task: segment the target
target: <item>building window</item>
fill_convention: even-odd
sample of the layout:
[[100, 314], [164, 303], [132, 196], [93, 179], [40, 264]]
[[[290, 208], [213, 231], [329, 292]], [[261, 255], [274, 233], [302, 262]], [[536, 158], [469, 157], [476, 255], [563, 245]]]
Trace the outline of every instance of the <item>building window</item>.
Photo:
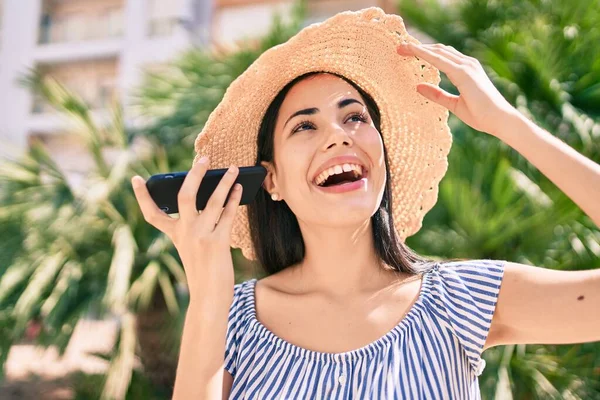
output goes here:
[[57, 15], [52, 15], [52, 13], [44, 13], [40, 21], [40, 31], [39, 44], [67, 42], [75, 42], [113, 38], [122, 36], [124, 30], [123, 9], [113, 7], [105, 10], [97, 14], [81, 13], [73, 13]]
[[177, 26], [182, 8], [182, 0], [148, 0], [148, 17], [147, 21], [148, 25], [148, 36], [152, 37], [163, 36], [168, 36], [172, 34]]
[[116, 100], [116, 95], [115, 84], [114, 79], [109, 78], [105, 78], [100, 80], [97, 91], [96, 102], [96, 108], [101, 109], [107, 109], [111, 107], [113, 102]]
[[[71, 62], [63, 64], [49, 65], [39, 65], [41, 75], [45, 78], [52, 78], [87, 104], [90, 110], [103, 110], [112, 107], [114, 101], [118, 101], [117, 78], [118, 62], [114, 59], [106, 59], [108, 60], [97, 61]], [[51, 106], [47, 104], [43, 97], [34, 92], [33, 103], [31, 112], [34, 114], [46, 113], [52, 110]]]
[[82, 41], [88, 38], [89, 28], [87, 33], [86, 30], [86, 22], [90, 21], [85, 21], [83, 15], [74, 15], [70, 16], [65, 19], [64, 40], [67, 42], [73, 42]]
[[118, 37], [122, 36], [124, 26], [123, 13], [122, 9], [112, 9], [107, 12], [106, 20], [107, 22], [107, 37]]

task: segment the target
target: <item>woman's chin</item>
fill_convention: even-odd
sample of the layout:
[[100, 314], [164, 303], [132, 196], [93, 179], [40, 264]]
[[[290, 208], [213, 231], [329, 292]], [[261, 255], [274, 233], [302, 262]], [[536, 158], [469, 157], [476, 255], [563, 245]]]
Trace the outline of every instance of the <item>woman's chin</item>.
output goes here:
[[360, 205], [338, 204], [336, 207], [332, 207], [318, 214], [321, 214], [319, 220], [321, 224], [325, 224], [333, 226], [355, 226], [363, 224], [370, 219], [377, 209], [372, 205], [370, 206]]

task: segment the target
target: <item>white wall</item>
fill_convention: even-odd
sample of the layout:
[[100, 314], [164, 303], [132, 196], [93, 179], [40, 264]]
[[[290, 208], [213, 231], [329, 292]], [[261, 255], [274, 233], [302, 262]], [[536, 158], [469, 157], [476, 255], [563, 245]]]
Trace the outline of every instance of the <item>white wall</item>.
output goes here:
[[33, 53], [36, 46], [38, 31], [38, 17], [40, 13], [40, 2], [36, 0], [17, 1], [13, 0], [5, 0], [3, 4], [2, 23], [2, 32], [0, 50], [0, 157], [13, 155], [23, 149], [26, 144], [26, 122], [32, 102], [31, 96], [25, 89], [18, 87], [15, 81], [18, 75], [33, 65]]
[[267, 34], [274, 14], [277, 10], [282, 16], [284, 21], [287, 21], [293, 5], [293, 1], [282, 1], [277, 3], [269, 2], [265, 4], [254, 4], [239, 6], [224, 7], [215, 11], [212, 30], [212, 41], [225, 45], [232, 45], [236, 41], [246, 38], [254, 38]]
[[[122, 89], [121, 98], [128, 104], [131, 100], [128, 95], [141, 82], [143, 65], [150, 63], [163, 62], [171, 59], [179, 53], [192, 45], [192, 38], [189, 32], [181, 26], [177, 26], [173, 35], [166, 37], [150, 37], [146, 34], [148, 9], [146, 0], [127, 0], [125, 12], [126, 29], [123, 40], [120, 67], [119, 85]], [[186, 3], [178, 0], [178, 14], [184, 18], [189, 11]]]

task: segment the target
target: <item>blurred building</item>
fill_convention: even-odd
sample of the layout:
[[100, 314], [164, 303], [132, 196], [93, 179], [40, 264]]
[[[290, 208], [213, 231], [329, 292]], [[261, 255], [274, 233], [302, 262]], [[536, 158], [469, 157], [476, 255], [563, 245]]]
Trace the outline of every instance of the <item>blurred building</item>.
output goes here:
[[[212, 0], [214, 3], [213, 14], [211, 22], [211, 40], [223, 43], [230, 43], [245, 37], [256, 37], [267, 32], [274, 11], [280, 11], [284, 16], [289, 14], [294, 2], [289, 0]], [[395, 0], [307, 0], [308, 11], [304, 26], [316, 22], [320, 22], [339, 12], [348, 10], [353, 11], [372, 6], [378, 6], [390, 14], [396, 11]]]
[[40, 100], [16, 83], [17, 79], [31, 67], [36, 67], [45, 74], [54, 76], [71, 89], [75, 90], [90, 106], [94, 114], [100, 121], [107, 116], [107, 108], [116, 97], [128, 103], [127, 93], [139, 82], [141, 68], [166, 62], [180, 51], [193, 45], [202, 45], [208, 42], [211, 4], [206, 0], [0, 0], [0, 107], [2, 114], [0, 121], [0, 154], [14, 154], [16, 149], [24, 149], [31, 137], [43, 137], [59, 153], [69, 139], [65, 132], [70, 131], [67, 123]]
[[[0, 124], [0, 157], [19, 155], [33, 138], [42, 140], [68, 175], [84, 175], [92, 162], [84, 158], [82, 144], [65, 117], [57, 113], [37, 97], [17, 83], [19, 77], [33, 67], [54, 77], [81, 96], [90, 105], [94, 118], [102, 124], [108, 121], [111, 102], [116, 98], [126, 105], [135, 101], [131, 95], [132, 89], [140, 84], [143, 68], [160, 68], [161, 63], [173, 59], [179, 52], [192, 46], [206, 46], [211, 43], [230, 44], [240, 39], [257, 37], [267, 32], [275, 12], [289, 17], [294, 0], [17, 0], [0, 0]], [[338, 12], [378, 6], [389, 12], [394, 12], [393, 0], [308, 0], [308, 17], [304, 25], [324, 20]]]

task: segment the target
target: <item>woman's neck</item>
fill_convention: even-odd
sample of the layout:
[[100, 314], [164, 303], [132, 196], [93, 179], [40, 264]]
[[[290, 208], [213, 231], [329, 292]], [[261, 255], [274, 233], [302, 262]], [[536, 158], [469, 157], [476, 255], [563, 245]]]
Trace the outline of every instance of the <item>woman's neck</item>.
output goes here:
[[294, 286], [302, 287], [302, 291], [317, 291], [330, 294], [336, 297], [342, 297], [356, 293], [381, 287], [398, 275], [383, 264], [376, 253], [372, 230], [372, 222], [369, 220], [362, 225], [354, 227], [332, 228], [320, 226], [301, 226], [305, 247], [305, 257], [300, 263], [294, 266], [290, 272], [294, 282]]

